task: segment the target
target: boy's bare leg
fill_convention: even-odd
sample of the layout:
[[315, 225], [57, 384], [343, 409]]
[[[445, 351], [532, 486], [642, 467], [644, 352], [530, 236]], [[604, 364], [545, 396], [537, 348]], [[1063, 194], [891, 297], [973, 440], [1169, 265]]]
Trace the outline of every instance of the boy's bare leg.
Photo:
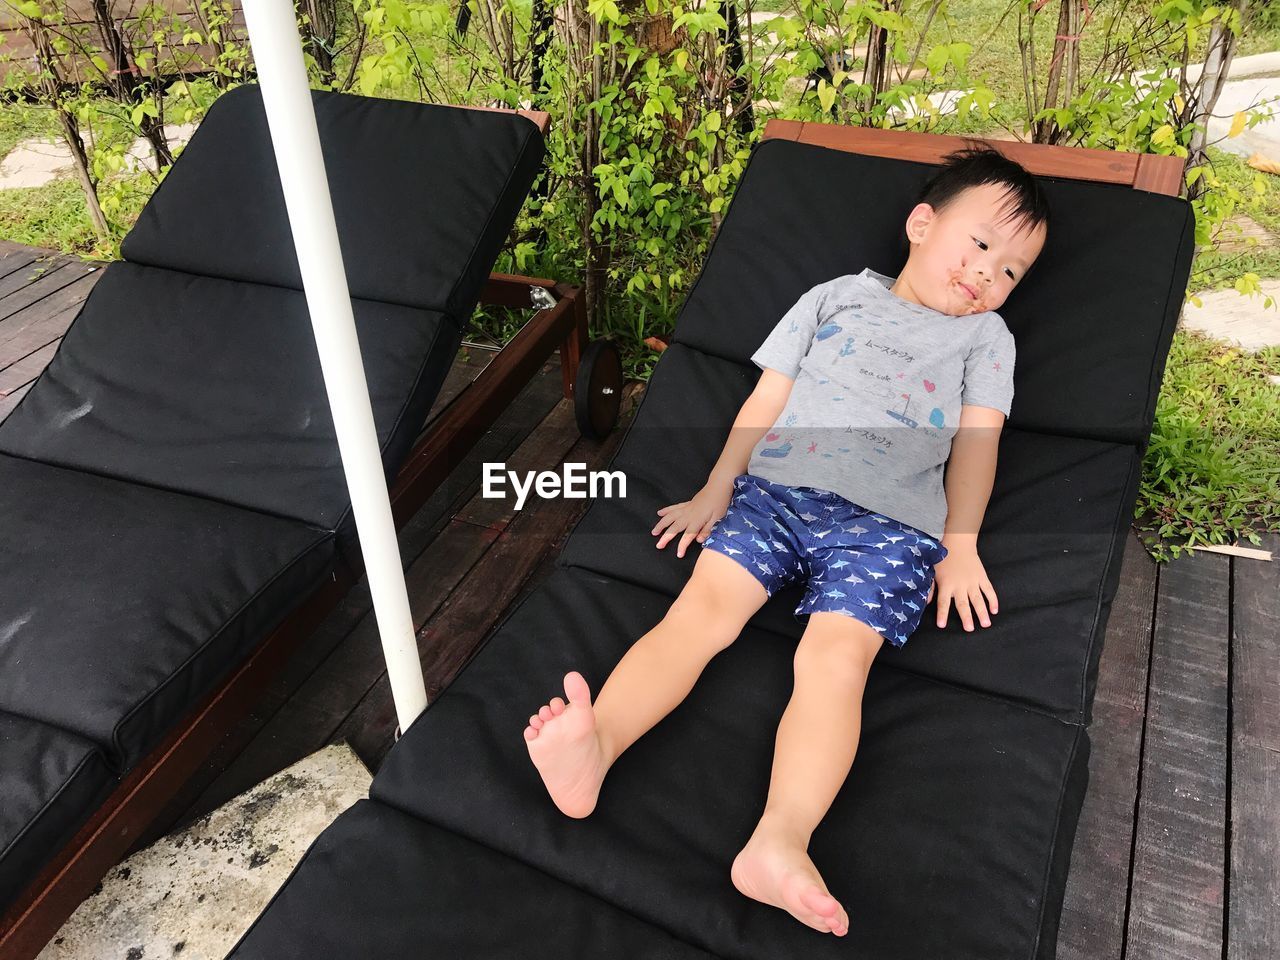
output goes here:
[[862, 698], [871, 664], [883, 641], [881, 635], [869, 626], [841, 613], [812, 613], [794, 657], [794, 692], [778, 726], [769, 792], [762, 818], [732, 866], [731, 877], [739, 891], [754, 899], [785, 909], [798, 919], [817, 930], [842, 936], [848, 932], [848, 915], [839, 902], [831, 895], [806, 851], [813, 832], [829, 808], [852, 765], [860, 734]]
[[593, 811], [604, 776], [616, 758], [685, 698], [710, 659], [734, 641], [747, 621], [768, 597], [761, 583], [733, 559], [710, 550], [701, 550], [690, 579], [661, 622], [633, 644], [608, 677], [593, 706], [586, 681], [576, 670], [566, 675], [564, 684], [569, 703], [558, 697], [540, 708], [523, 731], [529, 753], [557, 807], [568, 816], [582, 818]]

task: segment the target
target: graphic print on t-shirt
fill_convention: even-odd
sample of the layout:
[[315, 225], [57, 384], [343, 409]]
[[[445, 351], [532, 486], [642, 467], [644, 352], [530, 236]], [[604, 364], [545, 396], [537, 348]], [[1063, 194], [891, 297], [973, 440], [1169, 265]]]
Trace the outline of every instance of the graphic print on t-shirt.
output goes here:
[[752, 357], [757, 366], [775, 368], [795, 381], [782, 415], [753, 450], [747, 471], [781, 483], [830, 490], [940, 537], [946, 512], [941, 476], [964, 402], [993, 407], [1007, 414], [1012, 395], [1013, 340], [998, 313], [951, 316], [897, 296], [890, 289], [894, 280], [870, 270], [843, 276], [809, 289], [783, 317]]

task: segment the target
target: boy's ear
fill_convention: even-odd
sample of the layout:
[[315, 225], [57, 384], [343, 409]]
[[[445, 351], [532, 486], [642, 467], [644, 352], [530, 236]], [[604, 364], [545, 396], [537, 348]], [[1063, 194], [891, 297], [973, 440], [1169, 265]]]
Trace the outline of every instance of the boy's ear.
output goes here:
[[933, 219], [933, 209], [932, 205], [921, 203], [914, 206], [906, 217], [906, 224], [902, 230], [909, 242], [919, 242], [923, 237], [924, 230]]

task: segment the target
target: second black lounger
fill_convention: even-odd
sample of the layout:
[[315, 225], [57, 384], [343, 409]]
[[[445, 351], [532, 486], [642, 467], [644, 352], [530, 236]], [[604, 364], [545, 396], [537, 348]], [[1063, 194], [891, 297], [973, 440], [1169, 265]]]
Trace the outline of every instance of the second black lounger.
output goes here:
[[[716, 242], [613, 465], [629, 475], [629, 498], [597, 501], [569, 539], [554, 575], [520, 605], [391, 751], [374, 782], [370, 801], [396, 814], [378, 818], [363, 804], [327, 831], [233, 955], [239, 960], [337, 955], [411, 959], [429, 950], [438, 936], [458, 958], [541, 957], [563, 944], [577, 956], [678, 956], [658, 934], [679, 940], [682, 949], [747, 960], [856, 957], [865, 960], [1048, 960], [1053, 956], [1071, 847], [1088, 774], [1088, 724], [1094, 677], [1163, 370], [1193, 253], [1193, 214], [1186, 201], [1119, 185], [1046, 177], [1055, 224], [1033, 279], [1001, 311], [1018, 341], [1017, 395], [1002, 439], [996, 480], [979, 548], [1002, 602], [992, 627], [965, 633], [956, 616], [940, 631], [929, 614], [903, 651], [882, 651], [870, 673], [855, 765], [808, 849], [824, 880], [850, 912], [848, 936], [821, 934], [735, 891], [728, 872], [765, 803], [777, 722], [791, 693], [795, 589], [772, 598], [734, 644], [713, 659], [685, 701], [617, 760], [588, 819], [572, 820], [557, 812], [531, 763], [521, 733], [532, 710], [560, 692], [565, 672], [579, 669], [595, 691], [632, 641], [660, 620], [697, 558], [653, 549], [654, 508], [685, 499], [700, 487], [759, 372], [747, 359], [790, 304], [814, 283], [868, 266], [892, 276], [902, 264], [900, 228], [932, 166], [771, 139], [756, 148]], [[423, 843], [439, 860], [405, 859], [386, 871], [343, 838], [361, 830], [374, 850]], [[340, 906], [394, 897], [406, 915], [392, 933]], [[563, 921], [558, 940], [525, 920], [539, 902]], [[470, 883], [461, 889], [431, 879], [456, 869], [450, 857], [462, 857]], [[580, 897], [595, 898], [595, 924], [581, 914]], [[459, 941], [458, 917], [472, 919], [472, 937]], [[618, 911], [648, 926], [619, 924]]]

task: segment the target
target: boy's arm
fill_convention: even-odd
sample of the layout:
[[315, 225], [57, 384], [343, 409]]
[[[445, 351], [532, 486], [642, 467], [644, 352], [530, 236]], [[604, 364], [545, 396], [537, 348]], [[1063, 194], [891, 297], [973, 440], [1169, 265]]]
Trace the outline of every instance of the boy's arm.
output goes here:
[[998, 409], [974, 405], [963, 405], [959, 425], [953, 439], [944, 482], [947, 504], [947, 513], [943, 543], [949, 552], [970, 551], [976, 554], [978, 536], [994, 482], [1000, 436], [1006, 416]]
[[772, 368], [765, 368], [754, 390], [740, 409], [720, 456], [708, 477], [708, 485], [724, 484], [731, 488], [734, 478], [746, 472], [751, 452], [760, 439], [776, 422], [788, 399], [795, 380]]

